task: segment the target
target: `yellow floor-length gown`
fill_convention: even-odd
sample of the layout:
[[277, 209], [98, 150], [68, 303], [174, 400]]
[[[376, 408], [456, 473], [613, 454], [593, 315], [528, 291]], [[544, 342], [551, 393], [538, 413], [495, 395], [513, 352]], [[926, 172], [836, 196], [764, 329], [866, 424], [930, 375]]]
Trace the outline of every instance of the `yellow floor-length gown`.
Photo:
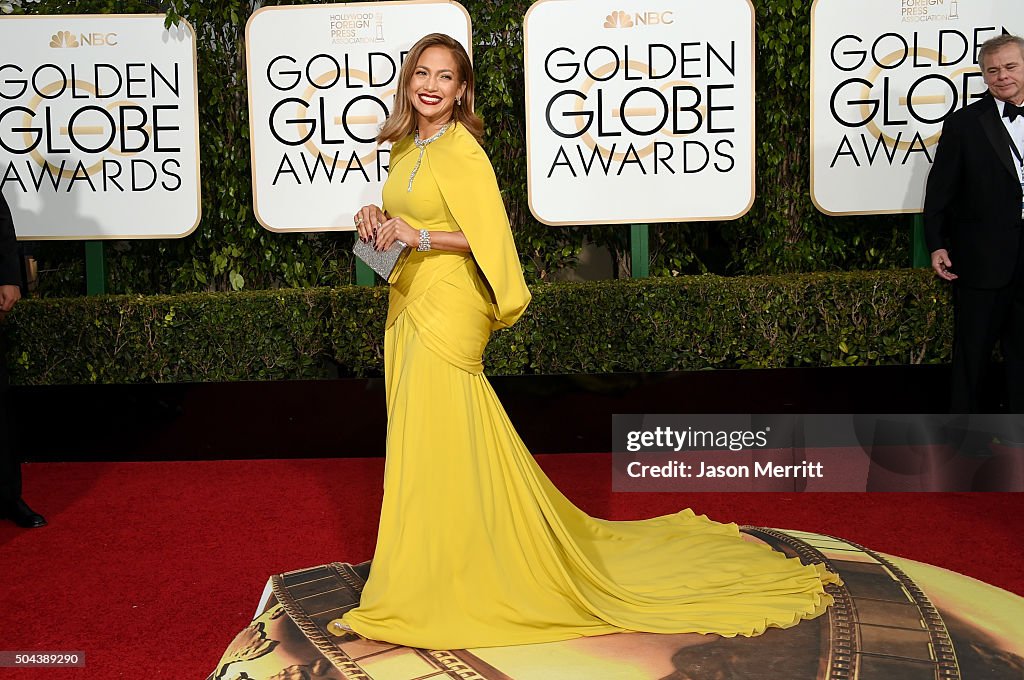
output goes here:
[[[742, 540], [735, 524], [720, 524], [688, 511], [647, 520], [618, 522], [591, 518], [568, 501], [541, 471], [513, 428], [482, 370], [481, 357], [492, 329], [515, 321], [529, 300], [515, 254], [486, 251], [509, 247], [512, 241], [491, 168], [477, 142], [458, 124], [426, 148], [409, 192], [408, 181], [420, 152], [407, 141], [396, 144], [384, 197], [385, 208], [417, 229], [465, 232], [474, 253], [412, 252], [393, 281], [385, 337], [388, 432], [383, 504], [375, 555], [359, 606], [342, 616], [341, 623], [368, 638], [423, 648], [444, 649], [536, 643], [623, 631], [718, 633], [725, 636], [757, 634], [772, 626], [785, 627], [822, 613], [831, 601], [823, 586], [839, 579], [819, 565], [805, 566], [766, 547]], [[552, 427], [577, 427], [550, 414]]]

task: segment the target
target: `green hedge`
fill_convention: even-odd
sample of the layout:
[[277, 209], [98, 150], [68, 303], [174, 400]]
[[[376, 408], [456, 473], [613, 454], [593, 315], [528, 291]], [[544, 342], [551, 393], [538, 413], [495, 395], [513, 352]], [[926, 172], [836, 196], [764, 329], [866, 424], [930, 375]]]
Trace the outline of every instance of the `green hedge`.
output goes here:
[[[311, 4], [311, 0], [264, 1], [220, 0], [154, 2], [143, 0], [39, 0], [16, 10], [41, 14], [71, 14], [153, 12], [155, 6], [170, 7], [172, 16], [184, 16], [197, 28], [201, 131], [203, 221], [194, 234], [181, 240], [119, 241], [106, 247], [111, 292], [142, 294], [345, 285], [354, 282], [349, 233], [276, 234], [262, 229], [253, 218], [244, 55], [245, 25], [254, 5]], [[809, 198], [809, 94], [810, 0], [760, 0], [756, 3], [757, 199], [747, 216], [732, 222], [651, 225], [650, 272], [657, 277], [691, 273], [752, 274], [901, 267], [910, 263], [910, 226], [906, 216], [830, 217], [817, 212]], [[537, 223], [527, 209], [522, 22], [531, 0], [461, 0], [472, 17], [475, 40], [474, 57], [478, 79], [477, 107], [486, 124], [486, 146], [500, 180], [528, 280], [548, 281], [562, 269], [574, 266], [585, 241], [607, 247], [614, 256], [616, 273], [627, 276], [631, 270], [628, 226], [600, 226], [552, 228]], [[46, 297], [84, 294], [84, 257], [81, 243], [42, 242], [33, 251], [40, 263], [40, 290]]]
[[[534, 299], [525, 317], [512, 328], [495, 334], [484, 361], [490, 374], [529, 374], [655, 371], [727, 368], [870, 365], [947, 362], [950, 356], [952, 311], [948, 290], [930, 272], [919, 270], [724, 278], [712, 275], [613, 282], [568, 283], [533, 286]], [[337, 376], [379, 376], [382, 372], [383, 323], [387, 301], [387, 289], [349, 287], [166, 296], [123, 296], [27, 300], [19, 303], [2, 328], [15, 384], [125, 383], [327, 378]]]

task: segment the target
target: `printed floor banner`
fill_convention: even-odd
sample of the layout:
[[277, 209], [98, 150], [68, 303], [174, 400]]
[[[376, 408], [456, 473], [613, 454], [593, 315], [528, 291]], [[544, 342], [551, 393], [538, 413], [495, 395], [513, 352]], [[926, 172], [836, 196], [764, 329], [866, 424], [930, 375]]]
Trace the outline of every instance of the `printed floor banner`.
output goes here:
[[254, 209], [257, 220], [270, 231], [353, 230], [352, 215], [363, 205], [380, 202], [382, 185], [387, 175], [390, 145], [380, 145], [374, 140], [392, 107], [402, 61], [411, 46], [424, 35], [434, 32], [446, 33], [464, 45], [471, 54], [471, 27], [468, 13], [461, 5], [443, 0], [391, 2], [266, 7], [254, 12], [247, 25], [247, 52]]
[[[770, 527], [742, 526], [743, 537], [805, 563], [820, 564], [840, 575], [844, 584], [825, 587], [834, 600], [828, 614], [787, 629], [771, 628], [755, 637], [631, 632], [599, 635], [541, 644], [445, 650], [411, 648], [367, 639], [333, 626], [332, 621], [357, 604], [373, 564], [331, 563], [272, 576], [253, 621], [235, 636], [207, 680], [237, 680], [241, 678], [316, 678], [320, 680], [501, 680], [524, 679], [563, 680], [720, 680], [725, 679], [800, 680], [1019, 680], [1024, 672], [1024, 598], [946, 569], [880, 552], [841, 537]], [[951, 550], [964, 549], [956, 539], [950, 540]], [[452, 562], [466, 559], [464, 555], [451, 555]]]
[[0, 159], [0, 187], [11, 208], [20, 239], [94, 239], [180, 237], [190, 234], [200, 222], [200, 196], [196, 48], [194, 30], [185, 22], [165, 30], [163, 15], [63, 15], [0, 17]]
[[527, 11], [524, 29], [527, 117], [529, 207], [538, 220], [553, 225], [721, 220], [739, 218], [751, 208], [754, 196], [754, 10], [749, 0], [660, 0], [540, 0]]
[[980, 98], [987, 90], [976, 58], [982, 42], [1003, 33], [1024, 34], [1024, 3], [1019, 0], [815, 0], [811, 12], [811, 190], [813, 203], [824, 213], [838, 215], [920, 212], [923, 208], [925, 184], [946, 115]]

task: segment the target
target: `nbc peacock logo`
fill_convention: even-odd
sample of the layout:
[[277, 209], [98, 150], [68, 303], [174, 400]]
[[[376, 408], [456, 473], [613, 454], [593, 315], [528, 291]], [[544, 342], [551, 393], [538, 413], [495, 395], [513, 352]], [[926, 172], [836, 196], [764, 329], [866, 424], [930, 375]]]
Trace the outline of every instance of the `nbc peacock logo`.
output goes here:
[[604, 28], [631, 28], [634, 26], [634, 22], [630, 15], [623, 11], [619, 10], [613, 12], [607, 16], [603, 25]]
[[77, 48], [80, 44], [77, 38], [69, 31], [60, 31], [52, 36], [49, 45], [52, 48]]

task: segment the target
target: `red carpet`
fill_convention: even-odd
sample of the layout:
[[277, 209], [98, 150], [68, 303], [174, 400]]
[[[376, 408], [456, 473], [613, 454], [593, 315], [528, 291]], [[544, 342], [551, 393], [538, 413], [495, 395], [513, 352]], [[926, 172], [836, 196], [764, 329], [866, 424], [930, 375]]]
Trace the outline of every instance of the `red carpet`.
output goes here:
[[[197, 462], [36, 464], [24, 466], [26, 499], [51, 522], [46, 528], [25, 531], [0, 521], [0, 650], [81, 651], [87, 656], [85, 669], [1, 669], [0, 676], [12, 680], [47, 678], [204, 678], [231, 639], [249, 620], [269, 574], [335, 561], [359, 562], [372, 556], [383, 467], [382, 459]], [[880, 551], [942, 566], [1024, 595], [1022, 522], [1024, 494], [611, 494], [609, 455], [538, 456], [558, 486], [589, 513], [623, 520], [668, 513], [688, 506], [719, 520], [836, 534]]]

